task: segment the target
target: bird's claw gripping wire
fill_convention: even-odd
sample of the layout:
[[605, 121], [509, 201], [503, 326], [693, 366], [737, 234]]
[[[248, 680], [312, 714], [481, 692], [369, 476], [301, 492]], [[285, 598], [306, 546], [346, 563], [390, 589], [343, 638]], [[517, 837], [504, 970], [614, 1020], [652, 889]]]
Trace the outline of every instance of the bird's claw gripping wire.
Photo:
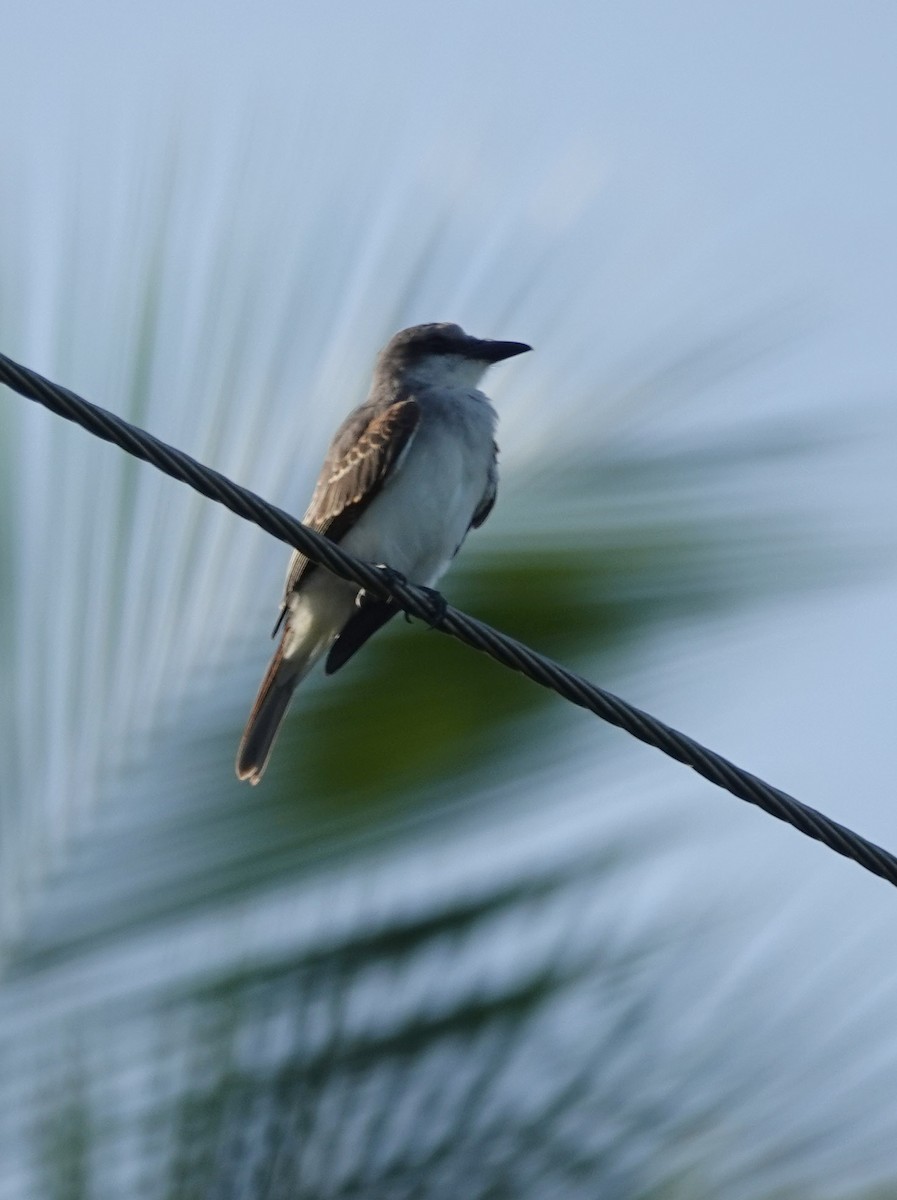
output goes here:
[[431, 629], [438, 628], [444, 621], [448, 608], [448, 604], [445, 598], [438, 590], [424, 586], [419, 586], [418, 590], [425, 594], [431, 606], [431, 614], [424, 619]]
[[[384, 563], [373, 564], [388, 584], [408, 586], [408, 580], [402, 573]], [[379, 598], [366, 588], [362, 587], [358, 592], [355, 601], [356, 607], [360, 608]]]
[[[423, 618], [430, 628], [438, 628], [444, 620], [448, 609], [448, 603], [438, 590], [422, 585], [410, 585], [405, 575], [388, 565], [379, 563], [375, 565], [388, 583], [414, 587], [426, 596], [430, 604], [431, 612], [427, 617]], [[361, 608], [369, 598], [366, 590], [362, 588], [356, 599], [356, 605]], [[409, 623], [413, 622], [411, 614], [404, 612], [405, 620]]]
[[[387, 583], [408, 586], [408, 579], [400, 572], [386, 564], [379, 563], [374, 565]], [[359, 609], [378, 599], [365, 588], [361, 588], [356, 597], [355, 604]], [[409, 614], [405, 613], [405, 618], [410, 624], [411, 618]]]

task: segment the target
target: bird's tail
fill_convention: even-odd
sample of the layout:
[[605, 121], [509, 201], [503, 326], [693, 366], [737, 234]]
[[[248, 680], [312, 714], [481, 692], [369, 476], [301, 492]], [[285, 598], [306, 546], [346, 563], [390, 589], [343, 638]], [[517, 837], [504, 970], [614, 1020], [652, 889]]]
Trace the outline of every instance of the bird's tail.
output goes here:
[[254, 785], [260, 783], [281, 724], [296, 686], [313, 666], [318, 654], [311, 652], [304, 661], [284, 658], [284, 641], [282, 640], [275, 653], [262, 680], [239, 745], [236, 761], [236, 776]]

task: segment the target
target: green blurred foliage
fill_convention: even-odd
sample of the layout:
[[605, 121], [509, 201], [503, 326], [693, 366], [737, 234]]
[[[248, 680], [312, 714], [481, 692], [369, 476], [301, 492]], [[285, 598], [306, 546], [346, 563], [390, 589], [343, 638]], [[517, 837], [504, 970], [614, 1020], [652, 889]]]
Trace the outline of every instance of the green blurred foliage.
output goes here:
[[[393, 630], [365, 648], [365, 661], [347, 665], [337, 685], [322, 689], [295, 719], [301, 731], [281, 769], [285, 777], [301, 783], [302, 791], [369, 808], [372, 802], [399, 795], [412, 796], [432, 780], [454, 779], [461, 788], [470, 787], [479, 772], [506, 773], [522, 736], [539, 737], [528, 720], [524, 736], [520, 723], [542, 712], [552, 701], [550, 694], [445, 637], [422, 628]], [[459, 568], [458, 603], [488, 623], [567, 662], [620, 646], [639, 622], [639, 606], [619, 604], [601, 597], [601, 570], [613, 568], [601, 552], [558, 550], [549, 544], [526, 551], [501, 550], [478, 556], [467, 577], [477, 581], [465, 588], [465, 572]]]

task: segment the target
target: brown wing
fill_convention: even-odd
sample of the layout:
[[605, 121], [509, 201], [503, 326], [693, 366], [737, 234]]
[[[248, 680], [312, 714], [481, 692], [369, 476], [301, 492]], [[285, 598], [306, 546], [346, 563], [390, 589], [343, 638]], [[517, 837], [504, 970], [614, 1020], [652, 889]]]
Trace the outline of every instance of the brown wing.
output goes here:
[[[373, 405], [363, 405], [349, 416], [333, 440], [308, 509], [303, 519], [311, 528], [337, 542], [348, 532], [383, 486], [419, 424], [421, 408], [413, 398], [404, 398], [385, 408]], [[295, 590], [314, 565], [301, 553], [295, 552], [291, 560], [285, 587], [285, 600]]]

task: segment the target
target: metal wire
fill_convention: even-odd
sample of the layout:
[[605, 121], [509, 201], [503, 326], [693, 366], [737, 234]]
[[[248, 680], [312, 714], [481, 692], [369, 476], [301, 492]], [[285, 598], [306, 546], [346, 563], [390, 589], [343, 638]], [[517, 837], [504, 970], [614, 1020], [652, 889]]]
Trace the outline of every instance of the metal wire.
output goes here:
[[382, 598], [392, 598], [402, 609], [520, 673], [691, 768], [711, 782], [790, 825], [897, 886], [897, 858], [884, 849], [741, 768], [682, 733], [497, 630], [451, 606], [437, 607], [431, 592], [403, 582], [374, 565], [359, 560], [280, 509], [179, 450], [0, 354], [0, 382], [134, 455], [254, 523], [340, 577], [356, 583]]

